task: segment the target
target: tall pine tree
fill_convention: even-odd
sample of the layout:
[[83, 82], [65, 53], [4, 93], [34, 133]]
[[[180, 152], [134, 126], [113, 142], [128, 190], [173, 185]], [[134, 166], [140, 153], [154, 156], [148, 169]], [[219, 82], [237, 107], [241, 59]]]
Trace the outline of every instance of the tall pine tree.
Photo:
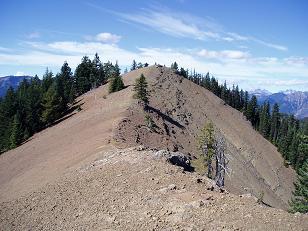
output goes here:
[[298, 174], [298, 181], [294, 184], [295, 186], [295, 190], [293, 193], [293, 197], [290, 204], [291, 208], [291, 212], [293, 212], [308, 213], [308, 161], [306, 160], [302, 167], [299, 169]]
[[134, 88], [135, 93], [134, 97], [141, 100], [146, 104], [150, 103], [149, 102], [148, 96], [148, 92], [147, 89], [148, 85], [145, 77], [142, 73], [141, 75], [138, 79], [137, 77]]

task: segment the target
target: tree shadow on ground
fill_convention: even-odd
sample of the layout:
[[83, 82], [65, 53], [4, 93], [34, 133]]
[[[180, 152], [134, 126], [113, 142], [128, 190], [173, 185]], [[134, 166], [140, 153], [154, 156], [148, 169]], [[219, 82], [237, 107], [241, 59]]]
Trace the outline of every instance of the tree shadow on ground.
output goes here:
[[185, 129], [185, 127], [177, 121], [172, 118], [169, 116], [163, 113], [158, 109], [155, 108], [148, 105], [146, 105], [145, 108], [146, 111], [151, 112], [151, 111], [156, 113], [166, 121], [167, 121], [172, 124], [182, 129]]

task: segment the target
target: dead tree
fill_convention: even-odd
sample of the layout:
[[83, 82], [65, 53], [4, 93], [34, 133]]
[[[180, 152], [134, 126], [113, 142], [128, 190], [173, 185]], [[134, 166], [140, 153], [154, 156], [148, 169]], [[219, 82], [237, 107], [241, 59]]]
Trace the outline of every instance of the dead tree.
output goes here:
[[213, 180], [213, 171], [212, 162], [215, 158], [215, 182], [218, 187], [224, 187], [225, 174], [228, 174], [227, 169], [227, 165], [228, 161], [225, 152], [225, 141], [223, 137], [216, 131], [215, 135], [215, 130], [213, 124], [209, 121], [202, 129], [199, 137], [198, 138], [198, 148], [201, 152], [205, 159], [205, 164], [207, 168], [207, 177]]
[[221, 137], [217, 138], [216, 137], [215, 147], [215, 151], [216, 169], [215, 182], [218, 187], [224, 187], [224, 183], [226, 170], [226, 166], [227, 162], [225, 154], [225, 142], [223, 138]]

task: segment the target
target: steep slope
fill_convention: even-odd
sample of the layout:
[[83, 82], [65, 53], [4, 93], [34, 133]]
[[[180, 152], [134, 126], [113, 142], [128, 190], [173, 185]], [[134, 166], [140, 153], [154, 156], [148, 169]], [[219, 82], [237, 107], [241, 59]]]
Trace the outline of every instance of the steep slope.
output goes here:
[[[163, 148], [168, 148], [171, 150], [178, 150], [192, 156], [197, 156], [196, 143], [196, 139], [200, 130], [207, 120], [211, 120], [214, 123], [217, 130], [225, 139], [227, 143], [227, 152], [229, 159], [229, 172], [226, 182], [226, 186], [231, 192], [239, 194], [247, 192], [251, 193], [256, 196], [264, 193], [264, 202], [272, 206], [282, 208], [287, 208], [287, 203], [291, 196], [295, 174], [291, 168], [287, 168], [283, 166], [283, 159], [274, 146], [255, 131], [241, 113], [226, 105], [223, 101], [207, 90], [175, 74], [170, 68], [160, 67], [150, 67], [155, 70], [151, 75], [145, 75], [150, 83], [150, 108], [149, 113], [156, 125], [155, 131], [149, 130], [145, 125], [145, 114], [139, 105], [132, 105], [124, 120], [120, 124], [115, 137], [117, 141], [128, 145], [143, 144], [150, 147]], [[143, 70], [129, 73], [128, 76], [139, 75]]]

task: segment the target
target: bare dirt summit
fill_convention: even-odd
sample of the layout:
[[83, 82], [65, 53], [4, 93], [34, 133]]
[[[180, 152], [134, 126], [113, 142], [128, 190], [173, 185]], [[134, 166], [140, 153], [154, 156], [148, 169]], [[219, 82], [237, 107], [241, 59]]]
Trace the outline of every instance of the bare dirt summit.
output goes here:
[[[209, 92], [178, 76], [170, 69], [158, 66], [152, 66], [126, 74], [123, 78], [127, 88], [119, 92], [108, 94], [108, 86], [103, 86], [88, 93], [79, 98], [82, 109], [59, 123], [37, 134], [30, 140], [19, 147], [0, 156], [0, 230], [171, 230], [308, 230], [307, 214], [291, 214], [282, 209], [287, 207], [287, 200], [292, 189], [293, 170], [284, 168], [280, 155], [273, 146], [256, 133], [240, 113], [227, 106], [219, 99]], [[195, 172], [184, 171], [184, 168], [173, 165], [167, 159], [174, 155], [185, 160], [196, 157], [195, 139], [204, 122], [208, 119], [212, 120], [218, 132], [225, 137], [229, 154], [232, 158], [230, 162], [232, 170], [228, 179], [226, 190], [217, 189], [211, 180]], [[133, 97], [133, 85], [135, 80], [143, 72], [149, 83], [151, 96], [149, 113], [156, 125], [156, 131], [147, 129], [142, 108]], [[277, 208], [272, 208], [257, 202], [255, 194], [264, 191], [264, 201]]]

